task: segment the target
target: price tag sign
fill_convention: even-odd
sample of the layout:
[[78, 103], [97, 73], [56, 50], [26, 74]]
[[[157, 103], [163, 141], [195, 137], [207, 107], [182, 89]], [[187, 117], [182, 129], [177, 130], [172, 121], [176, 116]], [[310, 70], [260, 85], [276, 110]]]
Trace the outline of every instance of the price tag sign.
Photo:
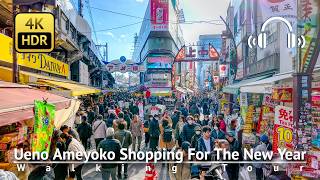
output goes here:
[[23, 53], [32, 52], [51, 52], [54, 48], [54, 39], [55, 41], [54, 32], [55, 28], [54, 27], [54, 15], [50, 13], [36, 13], [20, 13], [15, 16], [15, 47], [16, 51]]
[[275, 118], [274, 125], [273, 144], [273, 150], [276, 154], [278, 152], [277, 149], [280, 148], [284, 148], [289, 149], [287, 150], [293, 149], [293, 111], [291, 107], [280, 106], [276, 106], [275, 109]]

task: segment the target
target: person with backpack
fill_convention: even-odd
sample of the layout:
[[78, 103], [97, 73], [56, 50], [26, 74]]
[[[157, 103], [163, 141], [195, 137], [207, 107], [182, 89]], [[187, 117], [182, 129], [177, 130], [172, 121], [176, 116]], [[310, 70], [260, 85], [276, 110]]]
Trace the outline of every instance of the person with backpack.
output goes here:
[[[139, 151], [141, 146], [142, 137], [143, 133], [143, 127], [142, 122], [139, 117], [138, 115], [134, 115], [132, 123], [130, 125], [129, 129], [132, 134], [132, 141], [133, 139], [132, 147], [133, 151], [136, 151], [137, 148], [137, 151]], [[138, 140], [138, 146], [136, 149], [136, 143]]]
[[97, 148], [100, 142], [106, 138], [106, 133], [107, 127], [104, 121], [103, 122], [103, 118], [102, 115], [98, 115], [97, 118], [97, 120], [93, 122], [92, 131], [94, 138], [96, 146], [96, 148]]
[[[119, 123], [118, 125], [118, 129], [115, 133], [115, 139], [119, 140], [122, 148], [128, 148], [132, 143], [132, 136], [131, 132], [125, 129], [125, 124], [123, 123]], [[118, 178], [121, 179], [122, 177], [122, 165], [124, 165], [124, 178], [128, 178], [128, 174], [127, 172], [128, 168], [128, 164], [118, 164]]]
[[111, 112], [108, 117], [106, 121], [107, 128], [108, 127], [113, 127], [113, 124], [114, 120], [118, 119], [118, 118], [115, 113]]
[[171, 126], [168, 121], [166, 119], [162, 121], [162, 123], [159, 128], [160, 128], [160, 141], [159, 145], [160, 149], [162, 149], [171, 150], [175, 145], [173, 137], [173, 130]]
[[[272, 150], [272, 146], [267, 135], [263, 134], [260, 138], [260, 144], [254, 148], [254, 152], [265, 152], [270, 151]], [[268, 167], [267, 166], [261, 163], [255, 163], [253, 164], [256, 170], [256, 179], [259, 180], [265, 179], [264, 174], [264, 173], [263, 169]]]
[[150, 123], [149, 129], [150, 139], [150, 143], [149, 148], [153, 151], [157, 150], [157, 148], [159, 141], [160, 132], [159, 123], [159, 119], [160, 121], [159, 115], [155, 114], [153, 118]]
[[92, 124], [94, 120], [96, 115], [92, 108], [90, 106], [88, 109], [87, 115], [88, 119], [88, 123], [91, 124]]
[[87, 122], [87, 118], [86, 116], [82, 116], [81, 119], [82, 119], [82, 123], [78, 126], [77, 130], [79, 134], [80, 138], [81, 141], [85, 148], [86, 151], [88, 147], [88, 140], [91, 136], [92, 134], [92, 130], [91, 125]]

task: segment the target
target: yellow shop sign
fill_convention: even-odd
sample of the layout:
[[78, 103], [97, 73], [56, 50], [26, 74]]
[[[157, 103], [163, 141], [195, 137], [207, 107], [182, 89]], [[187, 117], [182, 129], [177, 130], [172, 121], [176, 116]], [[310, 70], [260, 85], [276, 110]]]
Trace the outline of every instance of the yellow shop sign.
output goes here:
[[[59, 75], [67, 77], [69, 76], [69, 65], [58, 60], [52, 57], [45, 54], [37, 53], [17, 53], [17, 57], [18, 63], [21, 66], [27, 67]], [[14, 62], [13, 61], [12, 54], [12, 49], [13, 47], [12, 42], [12, 38], [2, 34], [0, 34], [0, 61], [4, 61], [10, 63]]]

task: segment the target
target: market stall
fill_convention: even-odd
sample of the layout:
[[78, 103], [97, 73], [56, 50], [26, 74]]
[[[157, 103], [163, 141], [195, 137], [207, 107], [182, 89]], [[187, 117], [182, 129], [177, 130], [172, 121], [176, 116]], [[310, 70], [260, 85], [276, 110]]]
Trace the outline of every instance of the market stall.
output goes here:
[[[19, 147], [32, 150], [32, 148], [44, 150], [43, 148], [47, 149], [46, 143], [50, 140], [48, 138], [47, 141], [43, 141], [43, 139], [35, 138], [34, 133], [41, 135], [40, 137], [50, 138], [55, 123], [61, 120], [55, 118], [54, 113], [69, 107], [70, 105], [70, 99], [69, 99], [42, 91], [34, 89], [28, 86], [10, 83], [0, 81], [0, 163], [0, 168], [14, 172], [19, 176], [21, 173], [17, 172], [14, 165], [11, 163], [12, 161], [13, 148]], [[43, 104], [35, 108], [35, 100]], [[46, 121], [42, 121], [42, 116], [48, 116]], [[48, 106], [45, 110], [38, 107]], [[38, 123], [47, 123], [46, 126]]]

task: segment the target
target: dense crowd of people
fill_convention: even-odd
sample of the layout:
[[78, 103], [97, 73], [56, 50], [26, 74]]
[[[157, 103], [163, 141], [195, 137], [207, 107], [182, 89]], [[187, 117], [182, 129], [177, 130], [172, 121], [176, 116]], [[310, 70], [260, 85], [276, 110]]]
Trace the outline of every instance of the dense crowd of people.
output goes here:
[[[91, 100], [87, 101], [83, 101], [77, 115], [74, 127], [63, 125], [59, 130], [55, 130], [52, 140], [53, 143], [52, 148], [58, 148], [60, 152], [69, 151], [75, 152], [80, 151], [101, 150], [105, 152], [113, 151], [118, 157], [114, 160], [120, 160], [120, 148], [130, 148], [134, 151], [146, 150], [157, 151], [167, 150], [168, 151], [182, 151], [186, 158], [189, 148], [195, 148], [196, 151], [207, 152], [212, 152], [216, 148], [224, 148], [232, 152], [237, 151], [240, 155], [242, 152], [241, 135], [239, 126], [243, 123], [238, 109], [234, 109], [232, 114], [226, 116], [218, 112], [218, 100], [200, 97], [189, 97], [177, 102], [173, 112], [166, 109], [155, 114], [140, 115], [137, 101], [145, 105], [148, 103], [146, 99], [132, 97], [129, 93], [121, 93], [116, 94], [100, 97], [95, 104]], [[178, 179], [203, 178], [205, 172], [209, 170], [211, 164], [203, 162], [199, 164], [191, 164], [187, 163], [175, 164], [177, 167], [177, 172], [173, 173], [169, 170], [170, 179]], [[71, 164], [59, 164], [53, 165], [54, 169], [54, 179], [59, 180], [70, 178], [82, 179], [82, 170], [83, 164], [78, 163], [71, 167]], [[114, 163], [101, 164], [102, 179], [128, 179], [128, 163], [122, 164]], [[235, 180], [239, 179], [239, 170], [241, 164], [232, 163], [227, 165], [225, 176], [226, 179]], [[256, 149], [258, 151], [266, 151], [271, 149], [271, 144], [266, 136], [261, 136], [261, 142]], [[256, 167], [257, 179], [263, 179], [263, 165]], [[36, 172], [44, 169], [36, 168], [30, 176], [35, 177]], [[168, 164], [169, 169], [173, 164]], [[155, 179], [152, 176], [148, 179]], [[144, 110], [145, 113], [150, 111]]]

